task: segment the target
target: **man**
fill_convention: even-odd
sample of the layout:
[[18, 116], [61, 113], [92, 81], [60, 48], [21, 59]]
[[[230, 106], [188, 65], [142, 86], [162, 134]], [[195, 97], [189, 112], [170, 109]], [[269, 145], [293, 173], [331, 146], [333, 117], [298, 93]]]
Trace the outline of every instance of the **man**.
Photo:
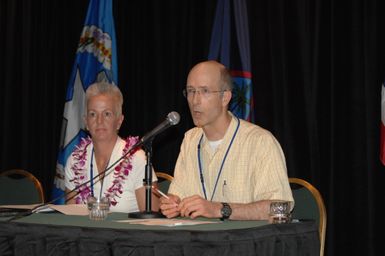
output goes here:
[[294, 203], [288, 180], [284, 155], [279, 144], [270, 132], [258, 126], [237, 118], [227, 110], [232, 96], [232, 79], [227, 69], [221, 64], [215, 61], [205, 61], [194, 66], [188, 75], [186, 88], [184, 92], [187, 99], [192, 117], [196, 127], [186, 132], [174, 172], [174, 178], [169, 189], [169, 198], [161, 198], [161, 212], [169, 218], [178, 216], [195, 218], [199, 216], [210, 218], [216, 218], [240, 220], [255, 220], [268, 219], [270, 202], [276, 200], [285, 200]]

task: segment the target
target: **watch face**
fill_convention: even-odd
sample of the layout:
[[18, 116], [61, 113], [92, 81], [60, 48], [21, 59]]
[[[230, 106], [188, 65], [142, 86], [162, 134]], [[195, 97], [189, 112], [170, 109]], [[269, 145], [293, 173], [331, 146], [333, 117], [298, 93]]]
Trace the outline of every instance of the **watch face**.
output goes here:
[[226, 219], [229, 218], [232, 212], [232, 210], [230, 206], [228, 206], [230, 205], [226, 203], [223, 203], [222, 202], [223, 206], [221, 210], [222, 218]]

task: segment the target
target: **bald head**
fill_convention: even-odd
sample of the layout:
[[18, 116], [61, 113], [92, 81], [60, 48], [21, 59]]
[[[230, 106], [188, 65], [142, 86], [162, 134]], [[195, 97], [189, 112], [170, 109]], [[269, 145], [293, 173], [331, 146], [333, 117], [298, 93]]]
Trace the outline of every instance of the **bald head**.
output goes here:
[[190, 72], [187, 79], [188, 85], [190, 79], [198, 74], [203, 77], [206, 82], [205, 86], [211, 83], [215, 83], [217, 85], [217, 89], [222, 90], [229, 90], [231, 91], [233, 86], [232, 82], [232, 78], [228, 69], [222, 64], [218, 62], [213, 60], [208, 61], [200, 62], [193, 67]]

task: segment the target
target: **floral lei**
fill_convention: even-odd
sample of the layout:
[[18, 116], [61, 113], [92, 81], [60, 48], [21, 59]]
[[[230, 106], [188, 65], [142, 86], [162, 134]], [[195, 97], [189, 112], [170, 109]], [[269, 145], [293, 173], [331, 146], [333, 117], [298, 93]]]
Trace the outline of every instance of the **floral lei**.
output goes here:
[[[74, 160], [74, 164], [71, 166], [71, 170], [75, 173], [75, 177], [69, 181], [74, 182], [76, 187], [80, 186], [78, 189], [78, 194], [75, 198], [77, 204], [84, 202], [86, 202], [88, 197], [91, 196], [91, 191], [90, 186], [86, 185], [82, 185], [85, 181], [87, 170], [86, 166], [87, 158], [87, 148], [91, 143], [92, 141], [90, 137], [82, 138], [80, 144], [75, 147], [77, 148], [73, 151], [72, 156]], [[104, 194], [110, 201], [111, 205], [115, 206], [118, 202], [117, 203], [116, 197], [120, 198], [120, 196], [123, 192], [122, 188], [123, 188], [124, 181], [132, 170], [132, 165], [131, 163], [133, 154], [138, 150], [136, 149], [125, 157], [114, 169], [113, 175], [114, 179], [112, 184]], [[126, 140], [126, 143], [122, 155], [126, 154], [130, 148], [138, 142], [138, 137], [133, 137], [129, 136]]]

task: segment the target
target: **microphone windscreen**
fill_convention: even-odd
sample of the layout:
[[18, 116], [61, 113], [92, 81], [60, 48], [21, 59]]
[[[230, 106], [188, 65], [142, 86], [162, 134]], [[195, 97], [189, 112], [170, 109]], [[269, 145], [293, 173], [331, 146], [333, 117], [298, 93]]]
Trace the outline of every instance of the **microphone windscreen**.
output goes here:
[[171, 125], [175, 125], [179, 123], [180, 119], [180, 117], [179, 113], [178, 113], [174, 111], [172, 112], [170, 112], [167, 116], [167, 118]]

